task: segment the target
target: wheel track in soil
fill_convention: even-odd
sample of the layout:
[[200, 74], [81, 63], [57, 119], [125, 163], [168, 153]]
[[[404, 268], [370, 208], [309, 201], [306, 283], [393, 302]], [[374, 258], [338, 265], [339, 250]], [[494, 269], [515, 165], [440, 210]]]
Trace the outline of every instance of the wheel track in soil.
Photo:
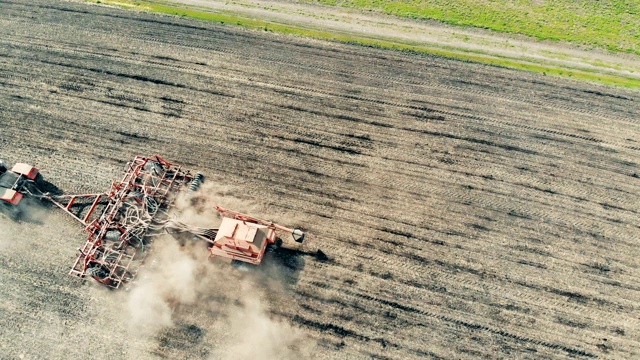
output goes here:
[[[485, 257], [492, 258], [489, 252], [484, 251], [480, 248], [475, 248], [468, 246], [464, 246], [464, 249], [468, 252], [479, 252], [485, 254]], [[401, 257], [405, 257], [409, 255], [405, 252], [396, 253], [396, 252], [387, 250], [383, 251], [383, 249], [375, 247], [378, 251], [382, 252], [386, 255], [393, 255]], [[361, 226], [362, 228], [366, 228], [365, 222], [360, 222], [355, 219], [349, 219], [347, 220], [341, 220], [340, 222], [355, 224]], [[430, 240], [422, 238], [418, 235], [410, 234], [406, 236], [413, 241], [428, 241]], [[569, 266], [571, 263], [564, 260], [560, 258], [555, 258], [557, 263], [558, 262], [562, 263], [566, 261]], [[431, 240], [431, 242], [437, 245], [445, 245], [440, 242]], [[382, 228], [381, 231], [392, 232], [396, 232]], [[428, 261], [425, 259], [420, 257], [416, 257], [421, 261]], [[516, 256], [515, 258], [509, 260], [515, 262], [518, 260]], [[424, 249], [420, 248], [416, 248], [416, 250], [423, 251]], [[631, 277], [630, 280], [635, 281], [635, 277]]]
[[[448, 111], [434, 110], [434, 112], [444, 115], [461, 118], [467, 118], [482, 121], [485, 123], [490, 123], [492, 122], [504, 126], [511, 126], [506, 122], [500, 122], [487, 120], [486, 118], [481, 118], [477, 116], [452, 112]], [[588, 137], [566, 133], [553, 130], [546, 130], [534, 127], [523, 125], [522, 128], [529, 130], [534, 130], [540, 132], [546, 132], [567, 137], [575, 137], [580, 139], [602, 143], [605, 143], [602, 141], [592, 137]], [[318, 92], [308, 88], [293, 88], [297, 90], [309, 92], [313, 93], [318, 93]], [[371, 99], [359, 98], [357, 100], [367, 101], [376, 103], [380, 103], [380, 101]], [[617, 146], [624, 147], [636, 150], [640, 148], [626, 145], [616, 144]], [[386, 102], [385, 104], [399, 107], [403, 106], [400, 104]], [[420, 131], [405, 127], [400, 129], [408, 131]], [[337, 95], [335, 94], [323, 92], [322, 95], [335, 96]], [[278, 85], [282, 88], [286, 88], [286, 86]], [[254, 82], [252, 85], [256, 85]]]
[[[455, 267], [447, 273], [451, 280], [439, 279], [439, 284], [448, 288], [455, 288], [458, 283], [470, 288], [486, 290], [489, 289], [497, 291], [504, 286], [504, 282], [512, 283], [514, 286], [510, 287], [508, 291], [516, 293], [515, 297], [509, 297], [513, 300], [521, 300], [526, 299], [527, 304], [550, 304], [548, 308], [564, 308], [565, 310], [576, 311], [582, 310], [582, 306], [566, 302], [567, 296], [558, 295], [556, 300], [530, 294], [532, 285], [526, 286], [520, 285], [520, 281], [516, 279], [512, 279], [508, 276], [502, 276], [472, 269], [462, 270], [474, 278], [462, 277], [450, 275], [460, 273], [460, 267]], [[402, 264], [401, 268], [413, 270], [413, 277], [408, 280], [416, 283], [410, 286], [416, 289], [424, 289], [429, 287], [419, 282], [419, 275], [428, 270], [428, 266], [418, 264], [411, 260], [406, 260], [407, 256], [402, 256], [402, 254], [391, 254], [383, 253], [379, 255], [368, 254], [370, 260], [374, 260], [378, 263], [387, 265], [391, 269]], [[363, 256], [358, 256], [357, 250], [342, 256], [355, 262]], [[632, 301], [628, 301], [628, 305], [624, 306], [613, 304], [619, 309], [623, 308], [625, 311], [636, 310]], [[481, 282], [486, 278], [497, 279], [502, 286]], [[438, 260], [425, 259], [431, 263], [440, 267], [445, 267], [446, 263]], [[545, 292], [556, 294], [563, 291], [551, 288]], [[338, 246], [328, 245], [325, 248], [335, 251]], [[519, 290], [521, 288], [528, 291], [526, 293]], [[340, 239], [334, 239], [337, 243]], [[352, 265], [351, 270], [356, 267]], [[412, 265], [406, 263], [410, 261]], [[360, 248], [365, 246], [361, 244]], [[340, 253], [346, 253], [344, 250]]]
[[[575, 137], [595, 141], [599, 141], [592, 137], [586, 137], [578, 135], [572, 134], [568, 134], [551, 130], [543, 129], [538, 129], [536, 130], [541, 131], [550, 132], [556, 134], [561, 134], [565, 136]], [[182, 67], [178, 65], [172, 64], [170, 65], [181, 69], [188, 69], [191, 71], [198, 71], [202, 70], [192, 67]], [[464, 115], [474, 119], [487, 121], [489, 119], [483, 119], [477, 116], [471, 115]], [[367, 75], [370, 73], [357, 73], [353, 72], [352, 75], [358, 75], [360, 76]], [[456, 113], [446, 112], [445, 110], [444, 114], [457, 115], [461, 115]], [[421, 85], [441, 85], [439, 84], [425, 83]], [[280, 60], [273, 60], [275, 63], [283, 62], [281, 58]], [[323, 69], [326, 71], [331, 72], [336, 70], [330, 69]], [[380, 100], [365, 99], [365, 100], [375, 102]], [[403, 106], [402, 104], [392, 103], [395, 106]], [[302, 64], [297, 64], [289, 63], [289, 65], [298, 65], [302, 66]], [[305, 90], [309, 91], [313, 91], [313, 89], [303, 88]], [[509, 100], [518, 101], [515, 99], [509, 98]], [[156, 62], [150, 62], [156, 64], [163, 64]], [[480, 93], [483, 95], [487, 95], [489, 93]], [[415, 109], [421, 109], [418, 107], [411, 107]], [[502, 122], [502, 124], [505, 124], [510, 125], [506, 122]], [[451, 88], [452, 91], [457, 89]], [[517, 102], [522, 102], [521, 100]]]
[[[342, 69], [339, 72], [334, 69], [319, 65], [310, 66], [290, 61], [290, 58], [267, 58], [261, 57], [260, 60], [271, 62], [277, 64], [286, 64], [290, 66], [296, 66], [301, 68], [319, 70], [327, 72], [338, 72], [363, 78], [377, 78], [385, 81], [400, 82], [403, 84], [409, 83], [413, 85], [435, 87], [448, 90], [450, 92], [458, 92], [460, 88], [440, 83], [426, 82], [416, 82], [409, 78], [403, 78], [399, 79], [391, 76], [383, 76], [368, 72], [361, 72], [349, 71]], [[202, 44], [195, 45], [191, 42], [187, 43], [167, 43], [159, 38], [139, 36], [129, 34], [128, 36], [135, 39], [156, 43], [182, 46], [188, 48], [197, 48], [205, 50], [214, 51], [222, 54], [240, 56], [244, 53], [238, 51], [233, 51], [228, 48], [209, 46]], [[499, 96], [503, 99], [519, 103], [526, 102], [531, 105], [539, 106], [547, 106], [538, 102], [527, 101], [526, 99], [509, 96], [503, 93], [497, 94], [490, 92], [467, 88], [464, 92], [491, 97]], [[599, 112], [591, 110], [580, 109], [566, 105], [556, 105], [554, 109], [559, 109], [606, 118], [611, 117], [610, 113]], [[176, 68], [193, 70], [197, 71], [199, 70], [192, 67], [184, 67], [177, 65]], [[161, 24], [170, 26], [175, 25], [168, 22], [160, 22]], [[634, 120], [627, 117], [614, 117], [617, 119]], [[56, 24], [53, 26], [67, 26], [69, 25]], [[176, 35], [167, 31], [166, 35]], [[404, 105], [395, 103], [394, 106], [402, 106]], [[87, 33], [92, 31], [84, 29]], [[95, 35], [100, 32], [94, 31]], [[125, 19], [133, 19], [131, 18], [125, 17]], [[365, 100], [372, 101], [370, 98]], [[52, 9], [57, 9], [53, 6]]]
[[[403, 224], [407, 225], [415, 229], [416, 228], [421, 228], [421, 224], [409, 223], [405, 223]], [[361, 216], [372, 216], [367, 214], [361, 213], [360, 213], [356, 216], [360, 217]], [[399, 219], [390, 219], [396, 222], [404, 223], [401, 221], [403, 220]], [[384, 218], [375, 216], [376, 220], [380, 221], [385, 219]], [[357, 219], [349, 219], [348, 221], [356, 223], [358, 222]], [[342, 210], [348, 211], [351, 209], [338, 207], [338, 208]], [[384, 204], [382, 203], [380, 203], [375, 205], [379, 206], [383, 206]], [[409, 234], [408, 236], [415, 238], [415, 235]], [[457, 214], [461, 216], [464, 214], [461, 212]], [[409, 206], [413, 205], [411, 203], [407, 203], [408, 207]], [[397, 233], [402, 234], [402, 231]], [[630, 245], [634, 245], [631, 243], [627, 244]], [[334, 205], [332, 206], [336, 206], [338, 205]], [[430, 229], [428, 230], [432, 230], [434, 229]], [[293, 194], [290, 195], [293, 196]], [[456, 213], [455, 210], [454, 213]], [[435, 240], [434, 243], [436, 243]]]
[[[337, 72], [353, 76], [364, 77], [374, 77], [385, 81], [400, 82], [404, 84], [409, 83], [413, 85], [435, 87], [455, 92], [460, 91], [457, 87], [439, 83], [427, 82], [417, 82], [413, 81], [409, 78], [402, 78], [400, 79], [389, 76], [381, 76], [368, 72], [363, 72], [347, 71], [343, 69], [336, 71], [336, 69], [317, 65], [311, 67], [298, 63], [291, 62], [288, 58], [266, 58], [262, 57], [260, 61], [266, 61], [278, 64], [286, 64], [290, 66], [295, 66], [307, 70], [312, 69], [335, 73]], [[586, 111], [582, 109], [573, 108], [569, 106], [561, 106], [555, 108], [582, 113], [590, 115], [595, 115], [605, 117], [604, 114], [594, 111]], [[203, 45], [202, 49], [214, 51], [228, 55], [231, 54], [238, 56], [242, 54], [237, 51], [233, 51], [219, 47], [204, 47]], [[495, 96], [494, 93], [487, 92], [474, 89], [470, 91], [466, 88], [464, 92], [487, 96]], [[504, 94], [500, 94], [500, 98], [520, 103], [523, 102], [522, 98], [511, 97]], [[155, 38], [135, 37], [138, 39], [152, 42], [161, 43], [163, 42]], [[381, 100], [375, 100], [356, 97], [355, 100], [363, 100], [373, 102], [378, 102]], [[383, 102], [383, 103], [400, 107], [405, 106], [399, 103], [389, 103]], [[531, 102], [528, 104], [539, 106], [544, 105], [536, 102]], [[314, 89], [302, 88], [307, 91], [312, 91]], [[177, 44], [181, 46], [188, 46], [184, 44]], [[410, 107], [416, 109], [420, 107]], [[176, 45], [174, 42], [170, 45]]]
[[[356, 309], [360, 311], [367, 311], [361, 309], [377, 309], [379, 305], [383, 305], [395, 310], [414, 315], [407, 315], [404, 320], [413, 325], [420, 326], [425, 326], [421, 321], [428, 318], [432, 318], [447, 323], [447, 325], [457, 330], [466, 330], [485, 331], [502, 336], [512, 341], [517, 341], [535, 344], [552, 349], [558, 349], [566, 352], [570, 354], [579, 355], [586, 357], [598, 357], [595, 355], [581, 350], [555, 343], [541, 340], [534, 339], [514, 334], [510, 332], [488, 326], [481, 325], [471, 322], [457, 319], [453, 317], [427, 311], [421, 310], [410, 305], [403, 305], [395, 301], [387, 300], [374, 295], [369, 295], [369, 292], [358, 288], [356, 292], [342, 289], [340, 290], [335, 290], [340, 292], [341, 306], [349, 306], [350, 302], [344, 300], [349, 299], [358, 304]], [[361, 305], [364, 300], [378, 305]], [[325, 289], [331, 289], [330, 285], [325, 284], [321, 286]], [[316, 296], [316, 300], [323, 300], [324, 298], [320, 296]], [[381, 342], [385, 338], [379, 338], [377, 342]], [[348, 329], [349, 332], [354, 333], [354, 329]], [[557, 336], [560, 334], [551, 334], [551, 336]], [[416, 318], [416, 314], [422, 318]]]
[[[303, 291], [297, 293], [302, 297], [311, 299], [321, 304], [335, 304], [334, 309], [351, 308], [355, 311], [363, 313], [362, 318], [378, 313], [383, 318], [391, 317], [393, 322], [400, 322], [403, 327], [428, 328], [442, 332], [453, 338], [468, 335], [469, 331], [484, 330], [493, 330], [487, 327], [478, 326], [467, 321], [463, 323], [457, 319], [430, 312], [423, 314], [429, 316], [415, 317], [416, 308], [406, 305], [400, 305], [396, 302], [382, 299], [378, 296], [372, 296], [367, 293], [355, 293], [348, 291], [346, 296], [342, 291], [337, 295], [314, 295]], [[373, 324], [363, 321], [358, 321], [358, 330], [349, 327], [347, 331], [362, 334], [367, 337], [379, 336], [387, 330], [387, 326], [373, 318]], [[507, 341], [514, 341], [529, 342], [556, 349], [564, 346], [511, 334], [501, 331]], [[314, 308], [323, 310], [316, 319], [325, 321], [326, 317], [334, 314], [326, 314], [332, 309], [316, 305]], [[377, 311], [371, 309], [380, 309], [381, 304], [391, 306], [391, 311]], [[320, 287], [324, 290], [331, 288], [324, 285], [315, 283], [311, 285]], [[366, 331], [362, 325], [370, 325], [374, 332]], [[336, 321], [340, 321], [340, 314], [335, 314]], [[407, 346], [396, 342], [395, 347]], [[427, 323], [436, 319], [437, 325]], [[370, 304], [362, 303], [370, 300]], [[388, 341], [384, 336], [380, 339]], [[400, 314], [393, 312], [400, 310]], [[394, 334], [393, 339], [398, 339]], [[572, 349], [567, 352], [577, 351]]]

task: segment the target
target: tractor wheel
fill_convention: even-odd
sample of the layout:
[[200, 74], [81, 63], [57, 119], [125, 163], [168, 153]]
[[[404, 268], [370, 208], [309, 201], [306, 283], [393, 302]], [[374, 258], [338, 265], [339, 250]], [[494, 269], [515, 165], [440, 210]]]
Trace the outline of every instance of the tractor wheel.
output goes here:
[[277, 237], [273, 245], [277, 248], [280, 248], [283, 244], [283, 240], [281, 238]]
[[7, 166], [5, 162], [1, 159], [0, 160], [0, 175], [7, 171]]
[[267, 246], [267, 251], [269, 252], [273, 252], [280, 248], [283, 244], [283, 240], [281, 238], [277, 237], [274, 242], [275, 243], [269, 244]]
[[250, 270], [249, 266], [244, 262], [242, 261], [236, 260], [232, 260], [231, 265], [234, 268], [239, 271], [244, 272], [249, 272]]
[[28, 180], [24, 182], [24, 186], [26, 190], [35, 195], [39, 195], [45, 192], [43, 189], [45, 188], [45, 183], [41, 174], [39, 172], [34, 179], [33, 181], [28, 181]]
[[133, 274], [129, 271], [121, 267], [116, 267], [116, 268], [112, 277], [116, 279], [116, 281], [120, 282], [121, 283], [126, 283], [130, 282], [133, 278]]

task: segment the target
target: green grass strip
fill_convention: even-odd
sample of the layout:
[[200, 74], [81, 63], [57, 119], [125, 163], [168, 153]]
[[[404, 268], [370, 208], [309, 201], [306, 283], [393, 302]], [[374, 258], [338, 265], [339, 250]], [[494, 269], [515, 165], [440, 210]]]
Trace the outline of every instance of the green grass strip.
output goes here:
[[386, 41], [305, 28], [289, 25], [277, 24], [259, 20], [245, 18], [233, 15], [201, 11], [165, 5], [129, 0], [87, 0], [85, 1], [117, 6], [122, 8], [146, 11], [184, 17], [253, 29], [296, 35], [314, 38], [383, 49], [388, 49], [413, 53], [439, 56], [454, 59], [544, 74], [546, 75], [566, 77], [574, 79], [590, 81], [607, 85], [636, 89], [640, 89], [640, 79], [580, 70], [535, 64], [511, 59], [466, 52]]
[[539, 40], [566, 41], [590, 47], [595, 47], [615, 52], [625, 52], [640, 55], [640, 1], [633, 0], [428, 0], [297, 0], [302, 3], [314, 3], [330, 6], [338, 6], [379, 12], [400, 17], [420, 19], [431, 19], [455, 25], [479, 27], [501, 32], [531, 36]]

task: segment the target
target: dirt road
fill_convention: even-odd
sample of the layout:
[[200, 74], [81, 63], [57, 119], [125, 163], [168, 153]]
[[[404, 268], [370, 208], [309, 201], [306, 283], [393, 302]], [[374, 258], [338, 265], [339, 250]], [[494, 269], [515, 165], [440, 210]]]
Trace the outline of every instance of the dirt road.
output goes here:
[[[247, 31], [184, 19], [135, 13], [78, 3], [39, 0], [0, 2], [0, 155], [10, 162], [25, 161], [39, 166], [46, 178], [68, 193], [103, 191], [133, 155], [157, 153], [208, 175], [210, 182], [234, 188], [221, 194], [262, 205], [260, 211], [306, 229], [309, 237], [304, 248], [293, 246], [273, 262], [273, 280], [236, 274], [165, 244], [170, 258], [179, 258], [176, 268], [165, 266], [154, 284], [174, 283], [169, 300], [153, 285], [131, 293], [107, 291], [66, 276], [83, 238], [79, 226], [55, 210], [42, 213], [42, 224], [0, 224], [0, 358], [110, 358], [414, 358], [635, 358], [640, 356], [638, 262], [640, 170], [640, 94], [479, 65]], [[331, 258], [322, 262], [311, 255], [319, 248]], [[187, 282], [175, 274], [193, 274]], [[142, 320], [144, 332], [131, 324]]]

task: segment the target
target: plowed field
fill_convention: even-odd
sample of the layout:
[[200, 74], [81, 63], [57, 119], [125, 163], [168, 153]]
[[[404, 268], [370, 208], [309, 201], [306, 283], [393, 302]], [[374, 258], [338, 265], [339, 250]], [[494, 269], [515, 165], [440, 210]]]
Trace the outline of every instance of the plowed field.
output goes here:
[[[148, 333], [133, 331], [128, 321], [137, 314], [126, 315], [134, 293], [110, 292], [66, 275], [84, 239], [80, 226], [58, 210], [45, 210], [42, 223], [13, 223], [0, 219], [0, 359], [231, 358], [497, 358], [514, 359], [601, 358], [630, 359], [640, 357], [640, 220], [640, 93], [463, 62], [303, 39], [195, 21], [64, 1], [0, 1], [0, 156], [9, 161], [37, 164], [45, 178], [67, 193], [105, 191], [134, 154], [159, 154], [207, 175], [209, 182], [233, 188], [227, 195], [260, 204], [262, 213], [279, 215], [285, 224], [303, 226], [309, 235], [303, 248], [289, 241], [281, 263], [274, 260], [276, 284], [240, 275], [202, 260], [208, 274], [192, 298], [168, 300], [172, 320]], [[276, 332], [256, 343], [251, 340], [263, 323]], [[231, 319], [248, 310], [257, 312], [230, 329]], [[251, 299], [242, 289], [220, 290], [231, 282], [250, 288]], [[311, 255], [319, 248], [330, 257], [326, 262]]]

